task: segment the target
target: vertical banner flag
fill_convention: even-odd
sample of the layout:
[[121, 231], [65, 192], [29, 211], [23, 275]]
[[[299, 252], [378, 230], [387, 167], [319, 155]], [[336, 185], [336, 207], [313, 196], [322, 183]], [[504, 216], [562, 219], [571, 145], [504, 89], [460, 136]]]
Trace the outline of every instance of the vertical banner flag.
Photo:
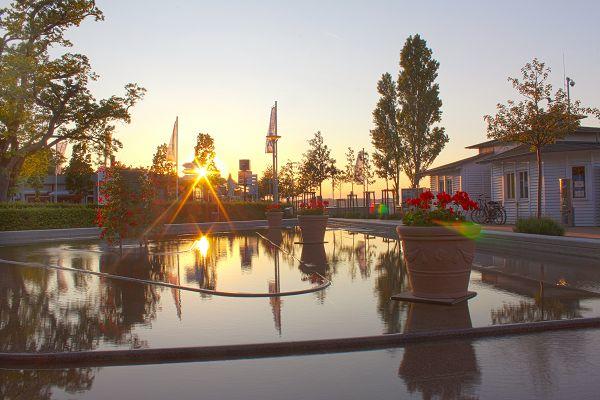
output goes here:
[[172, 134], [167, 151], [167, 160], [173, 162], [177, 163], [178, 162], [177, 158], [178, 148], [178, 116], [175, 121]]
[[269, 139], [269, 136], [277, 136], [277, 111], [276, 106], [273, 106], [271, 110], [269, 126], [267, 135], [266, 146], [266, 153], [273, 153], [274, 151], [273, 145], [273, 141]]
[[354, 173], [356, 181], [360, 181], [360, 182], [364, 181], [364, 150], [362, 150], [358, 152], [358, 153], [354, 171]]
[[63, 141], [56, 144], [57, 160], [55, 168], [55, 174], [59, 176], [62, 172], [62, 160], [66, 151], [67, 143], [66, 141]]

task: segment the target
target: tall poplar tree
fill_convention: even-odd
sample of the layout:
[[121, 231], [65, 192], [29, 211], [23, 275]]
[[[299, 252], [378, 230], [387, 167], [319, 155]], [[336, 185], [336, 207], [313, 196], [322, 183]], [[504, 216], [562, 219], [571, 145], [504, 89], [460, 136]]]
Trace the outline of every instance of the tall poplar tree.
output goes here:
[[92, 164], [91, 156], [85, 144], [80, 143], [73, 146], [71, 157], [68, 166], [64, 169], [66, 188], [72, 192], [81, 199], [87, 200], [87, 196], [93, 189], [93, 180], [92, 180], [94, 172]]
[[375, 149], [373, 156], [373, 162], [378, 176], [385, 179], [387, 184], [388, 179], [392, 179], [392, 186], [398, 199], [400, 183], [400, 176], [402, 171], [403, 149], [403, 143], [398, 131], [397, 114], [397, 90], [391, 74], [384, 73], [377, 85], [377, 90], [381, 96], [373, 113], [373, 121], [376, 127], [371, 130], [371, 135], [372, 143]]
[[400, 71], [397, 83], [397, 98], [398, 104], [397, 123], [400, 140], [399, 146], [402, 150], [402, 169], [408, 177], [413, 188], [418, 187], [421, 173], [428, 168], [449, 140], [443, 127], [435, 125], [441, 121], [441, 110], [442, 102], [439, 96], [439, 86], [435, 81], [438, 75], [439, 62], [432, 58], [432, 50], [427, 47], [427, 42], [418, 35], [408, 37], [400, 55]]

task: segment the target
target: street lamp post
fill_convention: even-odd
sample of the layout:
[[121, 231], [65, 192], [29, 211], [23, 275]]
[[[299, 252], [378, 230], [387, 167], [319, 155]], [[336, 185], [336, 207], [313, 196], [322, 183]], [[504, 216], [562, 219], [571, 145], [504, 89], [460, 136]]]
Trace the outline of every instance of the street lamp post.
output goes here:
[[569, 115], [570, 113], [570, 87], [574, 87], [575, 85], [575, 81], [569, 77], [566, 77], [566, 85], [567, 93], [568, 109]]

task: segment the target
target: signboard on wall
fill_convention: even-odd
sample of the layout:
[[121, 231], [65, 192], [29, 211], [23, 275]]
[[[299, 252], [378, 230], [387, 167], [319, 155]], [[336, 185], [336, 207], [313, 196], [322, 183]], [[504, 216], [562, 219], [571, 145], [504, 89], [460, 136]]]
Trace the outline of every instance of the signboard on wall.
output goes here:
[[252, 175], [252, 171], [246, 170], [241, 170], [239, 171], [238, 172], [238, 185], [246, 185], [250, 184], [248, 183], [249, 179], [251, 182]]

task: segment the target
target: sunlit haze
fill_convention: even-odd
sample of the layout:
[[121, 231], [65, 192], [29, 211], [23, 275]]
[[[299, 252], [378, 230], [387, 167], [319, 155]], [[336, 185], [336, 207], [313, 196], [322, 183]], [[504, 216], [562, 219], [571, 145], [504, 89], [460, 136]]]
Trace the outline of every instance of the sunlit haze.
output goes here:
[[[100, 78], [93, 86], [98, 97], [119, 93], [126, 82], [136, 82], [148, 89], [147, 97], [133, 109], [131, 125], [118, 125], [116, 137], [125, 145], [116, 158], [129, 165], [149, 165], [157, 145], [168, 142], [175, 118], [179, 116], [180, 162], [191, 160], [196, 133], [210, 133], [215, 139], [219, 167], [225, 172], [236, 174], [238, 158], [250, 158], [252, 170], [261, 173], [270, 162], [270, 155], [264, 153], [270, 106], [278, 100], [280, 165], [287, 159], [299, 160], [314, 132], [321, 131], [340, 167], [345, 164], [344, 153], [347, 147], [371, 149], [369, 132], [372, 127], [372, 112], [377, 100], [376, 83], [384, 71], [397, 76], [400, 49], [408, 35], [419, 33], [427, 41], [440, 65], [438, 82], [443, 103], [443, 124], [451, 140], [433, 165], [449, 162], [472, 153], [463, 147], [487, 139], [482, 115], [494, 112], [496, 103], [516, 96], [505, 78], [518, 75], [520, 68], [535, 56], [544, 61], [553, 69], [552, 81], [557, 89], [563, 83], [563, 56], [567, 75], [577, 81], [571, 96], [590, 106], [600, 106], [600, 51], [598, 47], [600, 3], [593, 1], [506, 1], [493, 3], [432, 1], [425, 2], [387, 1], [222, 2], [134, 0], [98, 0], [106, 18], [105, 22], [86, 21], [81, 28], [69, 31], [75, 51], [87, 54]], [[325, 196], [330, 196], [330, 183], [324, 183]], [[598, 121], [588, 120], [585, 125], [598, 125]]]

